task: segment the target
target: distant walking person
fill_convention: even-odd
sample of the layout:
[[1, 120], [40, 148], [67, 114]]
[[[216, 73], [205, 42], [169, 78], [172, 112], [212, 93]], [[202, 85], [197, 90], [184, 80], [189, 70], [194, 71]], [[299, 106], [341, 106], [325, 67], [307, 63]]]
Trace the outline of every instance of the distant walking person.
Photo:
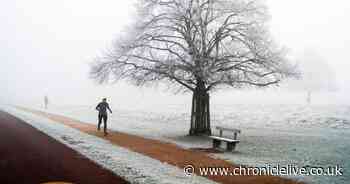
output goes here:
[[99, 112], [98, 117], [98, 130], [100, 130], [100, 126], [102, 122], [103, 119], [104, 127], [104, 134], [106, 137], [107, 133], [107, 116], [108, 118], [107, 112], [107, 108], [111, 114], [112, 112], [110, 108], [108, 103], [106, 102], [107, 100], [108, 99], [104, 98], [103, 97], [102, 102], [101, 102], [96, 106], [96, 110]]
[[45, 96], [44, 99], [44, 104], [46, 110], [48, 107], [48, 105], [49, 101], [47, 96]]

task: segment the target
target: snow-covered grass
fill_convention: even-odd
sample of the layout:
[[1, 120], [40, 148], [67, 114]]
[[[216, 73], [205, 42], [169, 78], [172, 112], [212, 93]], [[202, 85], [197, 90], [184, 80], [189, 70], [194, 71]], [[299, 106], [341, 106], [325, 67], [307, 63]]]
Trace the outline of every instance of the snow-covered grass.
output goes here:
[[[336, 183], [347, 184], [350, 179], [349, 171], [350, 169], [350, 107], [346, 106], [334, 106], [320, 105], [316, 106], [294, 105], [235, 105], [213, 104], [211, 114], [213, 127], [218, 125], [242, 129], [242, 134], [238, 137], [241, 141], [235, 153], [216, 154], [212, 156], [226, 159], [235, 163], [253, 166], [259, 166], [267, 164], [274, 165], [278, 164], [282, 165], [293, 164], [302, 167], [308, 166], [325, 167], [339, 165], [344, 168], [344, 176], [336, 176], [330, 177], [322, 176], [316, 176], [302, 179], [310, 180], [315, 183]], [[201, 147], [211, 147], [210, 139], [187, 136], [189, 127], [189, 108], [182, 105], [176, 105], [161, 106], [135, 110], [114, 109], [114, 113], [110, 116], [109, 125], [111, 129], [154, 139], [171, 142], [186, 148]], [[50, 107], [49, 112], [64, 115], [70, 117], [89, 123], [96, 124], [96, 112], [93, 105], [91, 106], [80, 106]]]
[[187, 177], [183, 172], [183, 170], [178, 168], [143, 155], [138, 153], [133, 152], [124, 148], [113, 145], [106, 141], [100, 138], [86, 134], [62, 124], [49, 120], [45, 118], [8, 107], [1, 107], [3, 109], [28, 123], [39, 130], [77, 151], [103, 167], [108, 169], [132, 183], [149, 184], [155, 184], [162, 183], [167, 184], [188, 183], [190, 184], [215, 183], [205, 178], [197, 176]]

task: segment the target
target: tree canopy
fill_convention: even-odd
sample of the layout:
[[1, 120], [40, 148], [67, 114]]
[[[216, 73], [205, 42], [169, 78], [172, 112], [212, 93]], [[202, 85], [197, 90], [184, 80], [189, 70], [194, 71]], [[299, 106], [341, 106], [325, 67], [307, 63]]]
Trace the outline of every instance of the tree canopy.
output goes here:
[[261, 1], [235, 0], [139, 0], [137, 4], [137, 15], [133, 23], [125, 34], [121, 35], [115, 42], [112, 49], [96, 59], [91, 68], [91, 77], [97, 81], [102, 82], [126, 79], [138, 85], [163, 81], [180, 90], [193, 91], [197, 88], [207, 91], [226, 86], [237, 88], [248, 86], [255, 86], [262, 87], [279, 83], [283, 78], [295, 75], [294, 68], [286, 59], [284, 49], [275, 44], [269, 33], [267, 23], [269, 17], [266, 6]]

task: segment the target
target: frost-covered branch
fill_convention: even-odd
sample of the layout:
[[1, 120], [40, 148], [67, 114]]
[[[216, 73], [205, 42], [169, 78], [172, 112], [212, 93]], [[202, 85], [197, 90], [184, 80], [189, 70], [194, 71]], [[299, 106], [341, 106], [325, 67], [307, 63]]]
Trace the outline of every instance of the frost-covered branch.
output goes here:
[[208, 91], [224, 85], [228, 85], [233, 87], [254, 86], [262, 87], [279, 83], [283, 78], [295, 75], [294, 69], [285, 58], [283, 50], [277, 46], [270, 37], [266, 24], [268, 18], [266, 7], [259, 1], [237, 0], [140, 0], [138, 7], [138, 17], [130, 30], [116, 42], [113, 49], [101, 57], [97, 58], [91, 69], [91, 77], [100, 82], [114, 80], [126, 79], [134, 82], [138, 85], [160, 81], [175, 82], [177, 87], [192, 91], [199, 87], [203, 88]]

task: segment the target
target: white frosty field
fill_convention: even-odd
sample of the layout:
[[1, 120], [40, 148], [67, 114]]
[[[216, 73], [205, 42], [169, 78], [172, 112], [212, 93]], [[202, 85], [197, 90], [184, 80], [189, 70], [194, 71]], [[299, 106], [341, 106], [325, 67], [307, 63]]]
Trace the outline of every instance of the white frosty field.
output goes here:
[[[302, 177], [301, 179], [314, 183], [331, 184], [348, 184], [350, 180], [350, 107], [346, 106], [328, 106], [324, 105], [314, 106], [290, 105], [230, 105], [214, 104], [211, 109], [212, 127], [219, 125], [242, 129], [242, 134], [238, 137], [241, 141], [237, 147], [235, 153], [216, 154], [215, 156], [226, 159], [235, 163], [253, 166], [261, 166], [268, 164], [273, 166], [278, 164], [285, 166], [288, 164], [292, 164], [302, 167], [325, 167], [338, 165], [342, 167], [344, 172], [344, 176], [324, 176]], [[124, 110], [120, 107], [114, 109], [114, 113], [110, 116], [109, 127], [113, 130], [139, 135], [149, 138], [171, 142], [186, 148], [211, 147], [211, 143], [209, 139], [191, 137], [187, 136], [189, 127], [189, 108], [182, 105], [169, 105], [156, 108], [152, 107], [136, 110]], [[88, 106], [60, 106], [50, 107], [50, 112], [67, 116], [89, 123], [96, 124], [96, 111], [94, 110], [95, 104]]]

